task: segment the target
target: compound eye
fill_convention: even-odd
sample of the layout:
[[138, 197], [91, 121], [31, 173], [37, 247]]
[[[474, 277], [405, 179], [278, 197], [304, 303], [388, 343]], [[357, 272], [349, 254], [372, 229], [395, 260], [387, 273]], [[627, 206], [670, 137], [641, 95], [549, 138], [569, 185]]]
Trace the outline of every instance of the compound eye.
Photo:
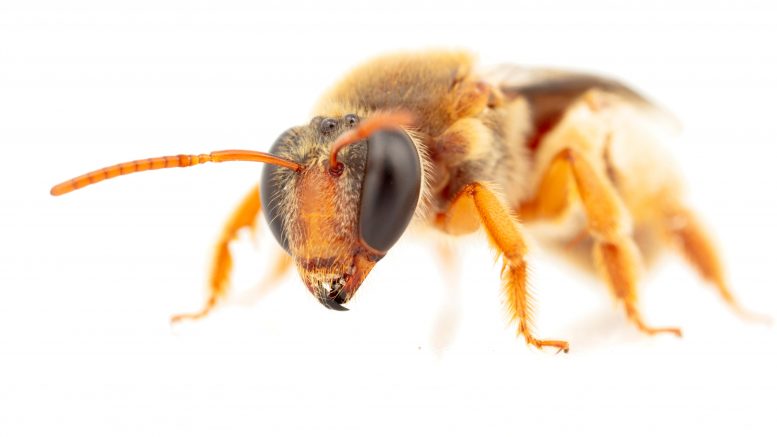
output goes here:
[[[282, 198], [286, 194], [283, 188], [283, 182], [289, 180], [280, 172], [288, 172], [291, 170], [271, 165], [265, 165], [263, 169], [260, 185], [260, 192], [262, 208], [264, 216], [275, 238], [285, 251], [290, 253], [288, 239], [284, 229], [280, 206]], [[271, 154], [278, 155], [279, 151], [286, 142], [289, 131], [282, 134], [275, 142], [270, 151]]]
[[362, 241], [379, 252], [385, 252], [396, 243], [407, 227], [414, 214], [420, 196], [422, 172], [419, 154], [413, 142], [405, 132], [397, 130], [377, 131], [367, 139], [368, 145], [366, 168], [362, 188], [359, 222], [359, 230]]

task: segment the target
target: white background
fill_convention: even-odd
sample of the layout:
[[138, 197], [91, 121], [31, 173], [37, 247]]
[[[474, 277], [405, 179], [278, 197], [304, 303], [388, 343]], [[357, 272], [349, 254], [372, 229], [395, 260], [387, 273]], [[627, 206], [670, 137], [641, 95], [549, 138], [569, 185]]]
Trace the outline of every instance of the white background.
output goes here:
[[[458, 278], [444, 279], [430, 242], [405, 237], [370, 275], [345, 314], [324, 310], [306, 291], [295, 273], [259, 302], [255, 287], [276, 248], [265, 227], [257, 251], [247, 235], [236, 245], [235, 294], [225, 306], [203, 322], [169, 327], [168, 316], [201, 305], [211, 246], [232, 207], [259, 177], [260, 165], [238, 163], [150, 173], [101, 184], [61, 198], [48, 197], [51, 184], [107, 164], [144, 157], [230, 148], [266, 149], [284, 128], [307, 121], [316, 97], [351, 66], [385, 51], [437, 47], [471, 49], [485, 65], [507, 62], [591, 70], [622, 78], [673, 111], [684, 124], [682, 146], [672, 151], [689, 183], [689, 199], [716, 234], [737, 295], [750, 307], [777, 316], [775, 269], [775, 102], [777, 98], [777, 19], [772, 1], [520, 2], [425, 5], [422, 1], [354, 2], [78, 1], [0, 1], [0, 435], [111, 435], [448, 434], [455, 431], [483, 435], [592, 434], [776, 435], [777, 429], [777, 336], [774, 329], [742, 322], [675, 256], [667, 257], [643, 282], [643, 309], [649, 322], [683, 326], [686, 338], [644, 337], [628, 324], [601, 284], [536, 248], [530, 259], [537, 306], [537, 335], [570, 340], [572, 353], [562, 356], [528, 349], [508, 325], [501, 304], [497, 268], [481, 235], [456, 243], [462, 269]], [[450, 296], [459, 296], [458, 312], [444, 348], [436, 335], [442, 308], [453, 308]]]

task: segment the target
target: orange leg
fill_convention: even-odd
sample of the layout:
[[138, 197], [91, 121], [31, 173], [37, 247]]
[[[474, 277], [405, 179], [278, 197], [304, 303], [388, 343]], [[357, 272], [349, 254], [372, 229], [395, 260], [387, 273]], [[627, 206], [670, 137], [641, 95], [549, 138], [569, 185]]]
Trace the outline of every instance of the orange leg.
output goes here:
[[271, 288], [279, 282], [289, 271], [292, 264], [292, 259], [290, 255], [283, 250], [279, 250], [276, 256], [276, 260], [273, 266], [264, 279], [260, 283], [259, 287], [263, 289], [267, 289]]
[[[668, 333], [681, 336], [680, 329], [673, 327], [652, 327], [646, 324], [638, 308], [637, 284], [640, 267], [639, 251], [630, 234], [630, 222], [627, 210], [607, 177], [597, 172], [589, 160], [580, 153], [572, 149], [565, 149], [555, 157], [550, 167], [551, 171], [546, 175], [540, 185], [540, 190], [536, 200], [528, 203], [529, 208], [522, 208], [541, 216], [550, 211], [560, 211], [561, 198], [571, 199], [569, 184], [572, 183], [574, 191], [582, 203], [588, 219], [588, 232], [594, 239], [593, 255], [599, 272], [613, 293], [624, 305], [628, 317], [641, 331], [649, 334]], [[550, 199], [550, 206], [543, 205], [544, 197]]]
[[566, 160], [556, 157], [545, 171], [540, 182], [539, 186], [533, 199], [520, 205], [519, 216], [523, 221], [528, 222], [544, 219], [553, 219], [562, 215], [566, 210], [576, 194], [574, 187], [574, 180], [569, 170], [569, 166]]
[[445, 242], [437, 242], [435, 249], [440, 266], [446, 285], [447, 292], [445, 297], [445, 301], [437, 317], [434, 327], [431, 339], [431, 345], [433, 350], [438, 353], [442, 353], [451, 342], [458, 324], [459, 314], [459, 301], [460, 291], [458, 285], [460, 267], [458, 258], [451, 247]]
[[292, 263], [292, 259], [290, 255], [282, 249], [278, 249], [274, 256], [275, 260], [272, 266], [263, 279], [253, 289], [257, 292], [253, 292], [240, 301], [241, 303], [252, 304], [262, 298], [270, 292], [290, 270]]
[[203, 308], [197, 312], [174, 315], [171, 320], [175, 323], [183, 320], [195, 320], [206, 316], [226, 294], [229, 283], [229, 278], [233, 264], [232, 258], [229, 248], [230, 242], [236, 239], [238, 232], [244, 228], [255, 229], [256, 219], [261, 210], [259, 189], [258, 184], [246, 195], [225, 225], [216, 245], [209, 282], [210, 293]]
[[463, 188], [454, 199], [448, 214], [438, 218], [438, 225], [445, 229], [450, 225], [462, 221], [458, 215], [473, 209], [464, 205], [470, 203], [484, 227], [491, 243], [497, 250], [503, 261], [502, 277], [506, 294], [508, 307], [513, 319], [517, 321], [519, 334], [523, 335], [527, 343], [538, 348], [553, 347], [561, 351], [568, 352], [568, 345], [567, 341], [536, 339], [532, 333], [532, 311], [531, 298], [527, 289], [527, 266], [524, 258], [527, 248], [518, 223], [512, 216], [507, 208], [490, 189], [479, 183], [470, 183]]
[[730, 290], [726, 282], [721, 262], [710, 238], [693, 212], [683, 207], [668, 208], [663, 225], [668, 237], [704, 279], [712, 283], [717, 289], [721, 297], [741, 316], [748, 319], [767, 323], [771, 321], [770, 317], [752, 312], [742, 307]]

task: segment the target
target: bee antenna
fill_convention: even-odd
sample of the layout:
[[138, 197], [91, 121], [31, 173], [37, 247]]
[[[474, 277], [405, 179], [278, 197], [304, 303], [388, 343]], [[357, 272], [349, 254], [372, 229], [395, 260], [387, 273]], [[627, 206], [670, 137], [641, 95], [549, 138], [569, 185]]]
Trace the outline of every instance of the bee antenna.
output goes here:
[[414, 118], [409, 112], [403, 111], [393, 111], [391, 112], [380, 112], [375, 114], [362, 122], [355, 127], [341, 134], [332, 144], [330, 149], [329, 164], [329, 168], [330, 172], [337, 172], [341, 165], [337, 160], [337, 156], [340, 150], [350, 145], [358, 142], [367, 138], [375, 132], [380, 130], [391, 129], [398, 129], [404, 126], [410, 125], [414, 122]]
[[209, 162], [246, 161], [259, 162], [288, 168], [296, 172], [302, 171], [303, 165], [268, 153], [246, 150], [224, 150], [198, 155], [178, 155], [157, 157], [125, 162], [87, 173], [54, 186], [49, 193], [54, 196], [62, 195], [105, 180], [138, 172], [171, 168], [192, 166]]

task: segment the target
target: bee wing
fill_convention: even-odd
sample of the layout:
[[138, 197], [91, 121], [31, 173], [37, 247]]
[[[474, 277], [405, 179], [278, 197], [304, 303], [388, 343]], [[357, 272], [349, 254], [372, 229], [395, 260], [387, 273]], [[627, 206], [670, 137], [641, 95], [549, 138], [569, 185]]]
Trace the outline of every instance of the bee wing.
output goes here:
[[520, 97], [526, 98], [532, 110], [535, 125], [541, 130], [550, 129], [560, 118], [568, 107], [579, 97], [591, 89], [596, 89], [615, 95], [640, 108], [673, 131], [679, 131], [680, 124], [676, 117], [660, 106], [649, 100], [633, 89], [613, 79], [593, 74], [553, 69], [524, 67], [508, 64], [495, 67], [481, 72], [481, 76], [485, 81], [499, 89], [508, 100]]

